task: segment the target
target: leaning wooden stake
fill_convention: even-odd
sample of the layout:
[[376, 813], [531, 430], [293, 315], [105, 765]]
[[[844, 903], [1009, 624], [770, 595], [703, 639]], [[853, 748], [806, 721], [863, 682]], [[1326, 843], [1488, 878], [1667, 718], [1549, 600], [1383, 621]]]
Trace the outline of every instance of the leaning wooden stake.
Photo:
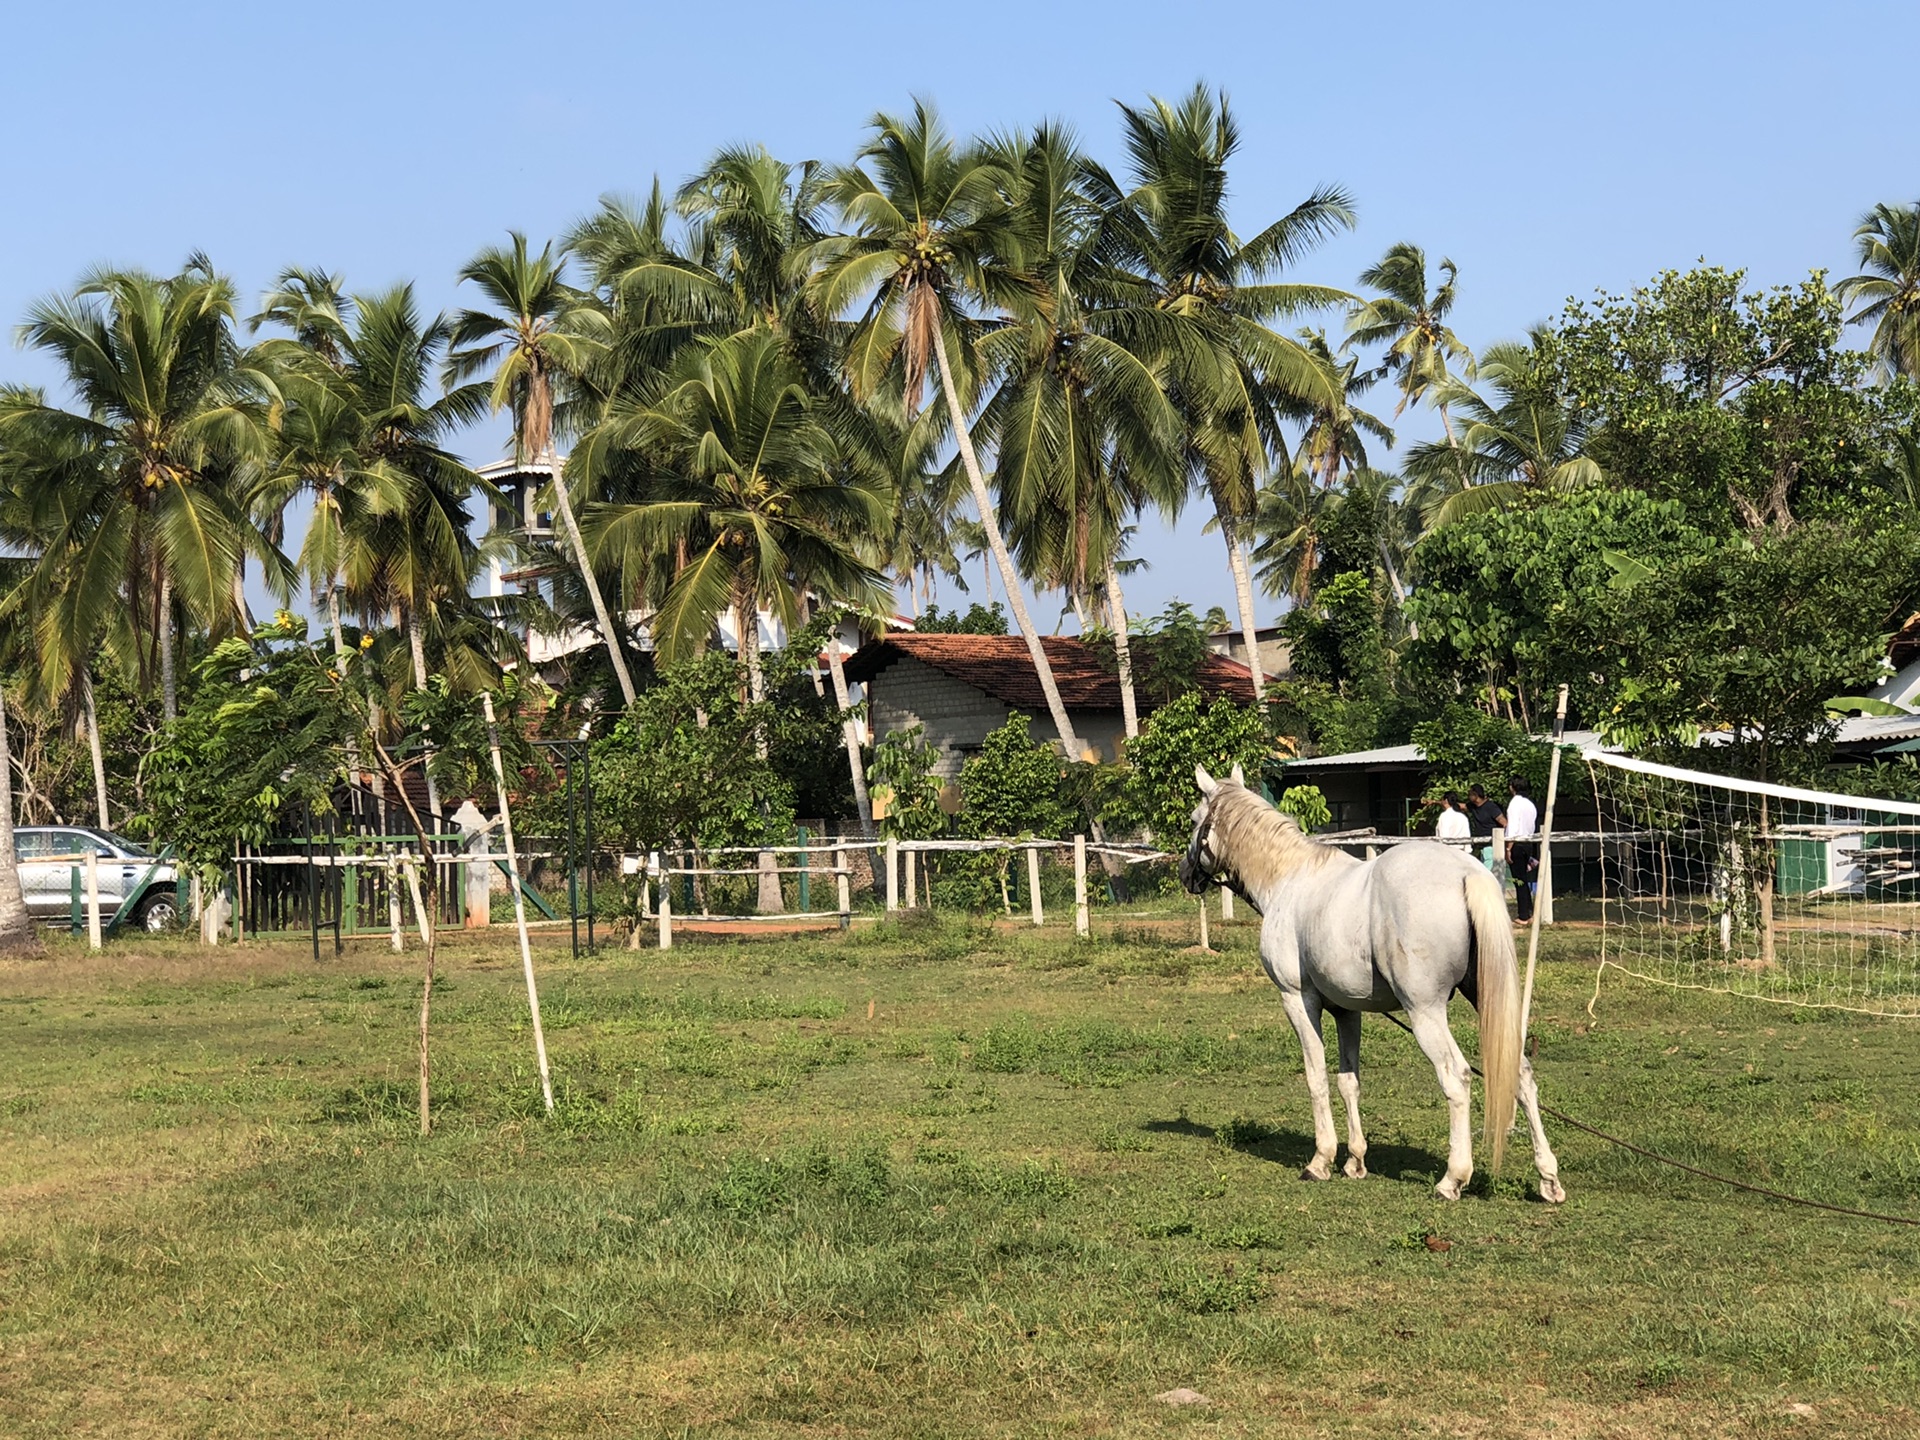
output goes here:
[[1539, 902], [1538, 892], [1543, 888], [1550, 894], [1550, 843], [1561, 760], [1561, 749], [1568, 699], [1568, 685], [1559, 686], [1548, 784], [1538, 837], [1539, 864], [1535, 903], [1531, 922], [1521, 1010], [1521, 1035], [1524, 1042], [1528, 1026], [1544, 907]]
[[518, 935], [528, 996], [538, 1064], [546, 1113], [551, 1116], [554, 1107], [553, 1094], [527, 926], [524, 899], [520, 884], [516, 849], [493, 703], [490, 694], [483, 694], [483, 711], [488, 730], [492, 767], [494, 771]]

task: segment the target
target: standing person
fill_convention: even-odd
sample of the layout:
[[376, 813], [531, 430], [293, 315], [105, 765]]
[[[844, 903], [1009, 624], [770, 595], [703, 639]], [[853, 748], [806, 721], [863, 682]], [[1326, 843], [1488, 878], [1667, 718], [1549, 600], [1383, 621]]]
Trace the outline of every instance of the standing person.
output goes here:
[[1458, 793], [1449, 791], [1443, 795], [1442, 808], [1436, 822], [1436, 838], [1442, 840], [1468, 840], [1471, 836], [1471, 823]]
[[1514, 777], [1509, 781], [1510, 796], [1506, 809], [1507, 861], [1514, 880], [1519, 922], [1531, 921], [1534, 908], [1535, 886], [1538, 869], [1538, 847], [1536, 838], [1537, 809], [1528, 795], [1528, 783], [1524, 778]]
[[1493, 831], [1506, 823], [1506, 817], [1500, 804], [1488, 797], [1483, 787], [1477, 783], [1469, 787], [1467, 813], [1470, 824], [1470, 833], [1483, 863], [1489, 871], [1498, 874], [1493, 844]]

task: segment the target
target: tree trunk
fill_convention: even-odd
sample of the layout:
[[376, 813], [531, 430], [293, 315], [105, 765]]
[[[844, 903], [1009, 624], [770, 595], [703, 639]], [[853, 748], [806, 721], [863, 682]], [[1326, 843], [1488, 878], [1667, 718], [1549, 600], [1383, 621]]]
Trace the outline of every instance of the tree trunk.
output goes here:
[[104, 764], [104, 758], [93, 686], [89, 671], [82, 670], [82, 697], [96, 792], [96, 810], [99, 827], [103, 830], [111, 831], [109, 806]]
[[[325, 602], [338, 670], [344, 679], [350, 662], [343, 629], [337, 576], [330, 575], [327, 580]], [[357, 737], [351, 737], [346, 741], [345, 751], [349, 774], [348, 804], [350, 819], [363, 813], [359, 800], [359, 794], [363, 771], [360, 748]]]
[[1130, 644], [1124, 598], [1116, 568], [1109, 562], [1106, 574], [1106, 590], [1109, 619], [1113, 635], [1121, 695], [1124, 732], [1129, 740], [1138, 736], [1138, 714], [1130, 652]]
[[[840, 639], [837, 626], [827, 643], [829, 672], [842, 725], [843, 736], [862, 839], [871, 839], [875, 833], [870, 793], [865, 772], [857, 721], [853, 715], [849, 689], [840, 652]], [[880, 884], [881, 864], [877, 851], [869, 851], [869, 861], [876, 887]]]
[[160, 577], [157, 625], [157, 638], [160, 662], [164, 719], [170, 723], [178, 718], [178, 698], [172, 614], [172, 584], [170, 575], [163, 569]]
[[[409, 605], [406, 616], [406, 625], [416, 690], [424, 693], [428, 687], [428, 675], [424, 651], [424, 632], [418, 605]], [[443, 813], [436, 780], [433, 773], [434, 748], [427, 740], [422, 768], [428, 794], [429, 812], [435, 821], [437, 830], [443, 818]]]
[[1226, 542], [1246, 654], [1246, 661], [1251, 673], [1257, 701], [1263, 695], [1265, 680], [1259, 653], [1250, 560], [1237, 524], [1224, 514], [1220, 514], [1220, 527]]
[[[750, 595], [737, 600], [734, 607], [736, 640], [740, 657], [747, 671], [749, 703], [758, 706], [765, 701], [765, 677], [761, 662], [758, 632], [758, 612], [754, 597]], [[757, 854], [757, 890], [756, 909], [763, 914], [783, 913], [784, 905], [777, 859], [773, 851], [763, 850]], [[757, 716], [754, 726], [756, 755], [763, 762], [768, 758], [768, 740]]]
[[38, 948], [38, 938], [21, 892], [13, 832], [12, 765], [4, 699], [0, 694], [0, 953], [9, 953]]
[[951, 374], [942, 325], [932, 326], [934, 347], [941, 383], [960, 454], [990, 551], [1006, 588], [1009, 608], [1025, 640], [1063, 750], [1069, 761], [1081, 761], [1084, 752], [1062, 700], [1038, 631], [1035, 627], [1020, 592], [1018, 576], [1000, 530], [995, 512]]
[[[1404, 610], [1407, 594], [1385, 541], [1378, 541], [1378, 551], [1397, 602]], [[1408, 618], [1408, 629], [1410, 638], [1417, 640], [1419, 636], [1417, 622]]]
[[554, 475], [554, 488], [557, 505], [567, 537], [601, 630], [606, 648], [626, 705], [631, 707], [636, 699], [636, 692], [622, 650], [622, 646], [592, 566], [570, 502], [563, 472]]

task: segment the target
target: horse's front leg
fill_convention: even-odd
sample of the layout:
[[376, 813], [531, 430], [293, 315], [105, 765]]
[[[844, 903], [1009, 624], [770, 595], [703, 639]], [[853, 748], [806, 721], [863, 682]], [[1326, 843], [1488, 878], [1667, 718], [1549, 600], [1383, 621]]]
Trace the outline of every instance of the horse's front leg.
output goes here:
[[1305, 1078], [1311, 1096], [1315, 1133], [1315, 1155], [1301, 1174], [1304, 1180], [1326, 1180], [1330, 1178], [1337, 1147], [1337, 1137], [1327, 1081], [1325, 1048], [1320, 1026], [1321, 1002], [1316, 993], [1282, 988], [1283, 1009], [1295, 1029], [1302, 1048]]
[[1349, 1178], [1363, 1178], [1367, 1173], [1365, 1162], [1367, 1146], [1362, 1127], [1359, 1105], [1359, 1059], [1361, 1032], [1361, 1012], [1335, 1009], [1334, 1013], [1338, 1046], [1338, 1064], [1337, 1081], [1346, 1109], [1349, 1156], [1342, 1168]]

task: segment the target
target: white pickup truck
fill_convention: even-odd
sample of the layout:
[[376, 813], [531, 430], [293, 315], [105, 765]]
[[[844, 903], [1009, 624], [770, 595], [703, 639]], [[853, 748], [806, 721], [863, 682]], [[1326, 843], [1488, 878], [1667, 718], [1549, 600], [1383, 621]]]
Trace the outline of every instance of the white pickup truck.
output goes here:
[[118, 912], [129, 895], [138, 892], [128, 923], [149, 931], [165, 931], [177, 925], [177, 872], [172, 861], [157, 861], [150, 851], [121, 836], [85, 827], [24, 826], [15, 828], [15, 844], [22, 897], [31, 915], [43, 921], [66, 921], [71, 913], [73, 876], [77, 867], [84, 888], [86, 851], [96, 851], [101, 912], [104, 921]]

